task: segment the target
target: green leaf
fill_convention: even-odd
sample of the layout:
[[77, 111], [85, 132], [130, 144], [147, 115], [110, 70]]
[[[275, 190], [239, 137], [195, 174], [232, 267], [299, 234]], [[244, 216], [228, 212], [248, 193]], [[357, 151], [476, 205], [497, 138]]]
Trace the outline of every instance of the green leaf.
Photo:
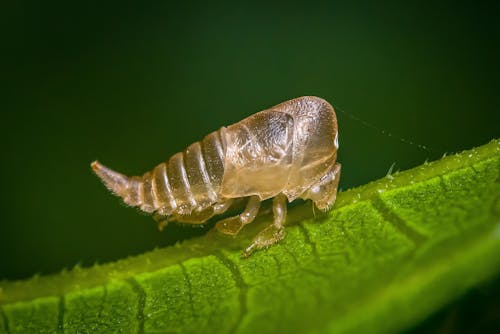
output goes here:
[[240, 249], [248, 243], [249, 236], [269, 221], [269, 216], [261, 217], [246, 234], [237, 238], [224, 237], [212, 232], [201, 238], [115, 262], [84, 269], [77, 267], [54, 276], [36, 277], [26, 281], [0, 283], [0, 333], [69, 333], [130, 332], [134, 333], [199, 332], [228, 333], [323, 332], [376, 332], [399, 331], [411, 327], [442, 306], [500, 272], [500, 140], [495, 140], [486, 145], [415, 168], [339, 194], [334, 210], [324, 215], [313, 218], [310, 204], [306, 203], [290, 210], [286, 239], [280, 244], [255, 254], [248, 259], [240, 259]]

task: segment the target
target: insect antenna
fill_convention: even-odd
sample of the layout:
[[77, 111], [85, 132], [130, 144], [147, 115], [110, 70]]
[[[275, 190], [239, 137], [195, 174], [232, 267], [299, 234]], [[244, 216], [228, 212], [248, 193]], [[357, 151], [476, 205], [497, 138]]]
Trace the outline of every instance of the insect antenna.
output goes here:
[[335, 111], [338, 111], [345, 115], [351, 119], [360, 123], [367, 127], [372, 129], [384, 135], [395, 139], [408, 145], [414, 146], [421, 150], [434, 154], [441, 154], [441, 153], [425, 145], [420, 144], [401, 136], [394, 134], [383, 129], [378, 127], [371, 123], [366, 121], [350, 112], [345, 111], [337, 105], [334, 105]]

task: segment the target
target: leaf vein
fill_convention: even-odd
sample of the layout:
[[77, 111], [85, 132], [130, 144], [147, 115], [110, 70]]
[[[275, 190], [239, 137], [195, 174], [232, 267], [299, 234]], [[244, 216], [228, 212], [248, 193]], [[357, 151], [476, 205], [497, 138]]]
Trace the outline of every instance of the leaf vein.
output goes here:
[[1, 306], [0, 308], [0, 316], [2, 317], [4, 324], [4, 329], [7, 334], [10, 334], [9, 323], [9, 321], [5, 312], [3, 308]]
[[304, 240], [306, 244], [307, 244], [311, 247], [312, 253], [316, 259], [320, 259], [316, 244], [312, 239], [307, 228], [302, 224], [304, 223], [300, 223], [298, 224], [297, 225], [299, 230], [302, 234], [304, 236]]
[[409, 239], [418, 247], [426, 241], [427, 237], [416, 230], [407, 225], [405, 221], [385, 204], [385, 203], [379, 196], [375, 196], [371, 201], [375, 209], [380, 213], [384, 220], [393, 226], [401, 233]]
[[65, 300], [63, 295], [59, 297], [58, 310], [58, 323], [57, 330], [58, 328], [58, 333], [63, 334], [64, 332], [64, 322], [65, 304]]
[[106, 326], [106, 323], [102, 323], [101, 320], [105, 305], [108, 293], [108, 291], [106, 285], [104, 285], [103, 288], [103, 294], [100, 305], [99, 306], [98, 315], [97, 319], [98, 323], [103, 325]]
[[187, 285], [188, 291], [188, 296], [190, 304], [190, 308], [193, 316], [195, 315], [194, 305], [193, 290], [191, 281], [188, 275], [187, 269], [182, 262], [179, 262], [180, 267], [184, 277], [185, 277], [186, 287]]
[[137, 313], [137, 318], [139, 327], [138, 328], [138, 332], [139, 334], [143, 334], [144, 332], [144, 322], [145, 320], [144, 315], [144, 311], [146, 300], [146, 293], [142, 287], [140, 285], [135, 278], [131, 277], [126, 280], [126, 281], [132, 288], [135, 293], [136, 293], [138, 298]]
[[249, 286], [244, 280], [242, 275], [236, 263], [235, 263], [221, 252], [217, 250], [214, 254], [219, 261], [226, 267], [228, 268], [232, 275], [237, 287], [238, 287], [239, 291], [240, 313], [237, 320], [234, 325], [230, 332], [231, 333], [237, 333], [239, 327], [242, 323], [244, 318], [248, 312], [247, 297]]

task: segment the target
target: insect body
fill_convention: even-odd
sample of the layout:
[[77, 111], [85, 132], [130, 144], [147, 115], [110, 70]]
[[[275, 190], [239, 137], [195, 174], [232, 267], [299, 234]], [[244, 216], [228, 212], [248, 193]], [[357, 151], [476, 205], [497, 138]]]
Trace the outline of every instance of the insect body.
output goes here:
[[250, 246], [245, 249], [243, 255], [248, 256], [252, 251], [269, 246], [283, 239], [286, 216], [286, 204], [298, 198], [311, 199], [320, 210], [328, 210], [335, 201], [340, 174], [340, 164], [336, 162], [338, 144], [337, 121], [332, 105], [320, 98], [307, 96], [290, 100], [248, 117], [237, 123], [211, 133], [202, 140], [191, 145], [185, 151], [174, 154], [168, 161], [160, 164], [142, 176], [129, 177], [114, 171], [95, 161], [90, 166], [113, 193], [123, 198], [125, 203], [160, 217], [165, 221], [175, 221], [193, 224], [202, 224], [213, 216], [225, 212], [236, 198], [248, 198], [246, 208], [241, 214], [218, 222], [215, 227], [224, 234], [237, 235], [243, 226], [252, 222], [258, 213], [261, 201], [273, 198], [274, 222], [257, 235]]

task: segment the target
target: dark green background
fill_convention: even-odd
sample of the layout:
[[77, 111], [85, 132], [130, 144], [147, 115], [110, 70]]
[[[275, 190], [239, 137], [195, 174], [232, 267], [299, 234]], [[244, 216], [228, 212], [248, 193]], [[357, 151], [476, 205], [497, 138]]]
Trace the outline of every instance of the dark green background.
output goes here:
[[[0, 142], [2, 146], [0, 228], [0, 279], [26, 278], [36, 273], [52, 273], [79, 263], [85, 265], [113, 260], [176, 242], [198, 230], [171, 225], [162, 233], [158, 232], [151, 218], [126, 207], [107, 192], [90, 170], [89, 163], [96, 159], [127, 174], [141, 174], [211, 131], [290, 98], [306, 95], [322, 96], [346, 113], [338, 112], [340, 135], [340, 160], [343, 165], [341, 187], [345, 189], [382, 177], [395, 161], [397, 169], [406, 169], [449, 153], [483, 144], [500, 135], [499, 102], [499, 77], [498, 6], [453, 2], [448, 5], [417, 2], [381, 3], [320, 2], [270, 4], [224, 2], [174, 3], [157, 1], [148, 4], [55, 2], [26, 3], [11, 1], [0, 5], [2, 28], [2, 73]], [[428, 147], [429, 152], [386, 135], [381, 129]], [[375, 131], [350, 117], [358, 117], [380, 129]]]

